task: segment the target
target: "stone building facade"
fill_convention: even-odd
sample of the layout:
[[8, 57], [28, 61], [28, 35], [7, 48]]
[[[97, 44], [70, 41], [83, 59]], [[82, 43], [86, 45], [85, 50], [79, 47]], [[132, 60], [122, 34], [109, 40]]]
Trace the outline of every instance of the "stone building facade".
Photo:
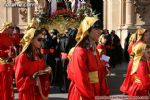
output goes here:
[[150, 9], [150, 0], [103, 0], [103, 12], [104, 12], [103, 16], [103, 20], [104, 28], [111, 30], [115, 30], [117, 34], [121, 39], [122, 47], [125, 39], [129, 31], [130, 32], [135, 32], [136, 29], [142, 27], [148, 29], [150, 29]]
[[[121, 39], [121, 43], [124, 44], [124, 40], [126, 37], [128, 32], [134, 32], [137, 28], [142, 27], [150, 29], [150, 9], [150, 0], [100, 0], [104, 3], [100, 4], [103, 8], [102, 11], [103, 19], [103, 23], [104, 29], [113, 30], [115, 30], [117, 34]], [[7, 21], [9, 22], [13, 22], [13, 24], [22, 28], [24, 30], [28, 23], [30, 23], [33, 16], [35, 10], [37, 10], [37, 5], [40, 6], [44, 6], [45, 2], [44, 1], [46, 0], [1, 0], [0, 3], [0, 27], [3, 25], [1, 24]]]

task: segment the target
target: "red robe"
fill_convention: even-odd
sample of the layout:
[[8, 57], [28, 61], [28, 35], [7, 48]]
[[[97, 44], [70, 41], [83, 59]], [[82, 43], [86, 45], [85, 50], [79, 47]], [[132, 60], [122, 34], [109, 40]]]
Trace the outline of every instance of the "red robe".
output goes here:
[[120, 88], [120, 91], [126, 94], [128, 94], [129, 89], [132, 84], [133, 81], [132, 76], [133, 75], [130, 75], [132, 67], [133, 61], [131, 58], [130, 61], [129, 60], [127, 71], [126, 76]]
[[[16, 82], [16, 85], [18, 89], [19, 93], [19, 100], [42, 100], [41, 95], [40, 95], [38, 87], [36, 86], [36, 82], [35, 80], [31, 78], [34, 73], [40, 70], [41, 70], [45, 69], [45, 65], [46, 66], [43, 59], [33, 61], [29, 60], [25, 54], [26, 53], [23, 53], [19, 55], [16, 59], [15, 66], [14, 66]], [[50, 84], [49, 81], [49, 76], [47, 75], [43, 75], [39, 76], [41, 82], [42, 90], [43, 94], [46, 96], [48, 95], [49, 91]]]
[[133, 64], [134, 60], [133, 62], [134, 56], [136, 57], [135, 52], [137, 52], [137, 49], [135, 51], [135, 47], [136, 48], [139, 48], [140, 50], [139, 45], [141, 45], [142, 41], [139, 41], [134, 44], [133, 43], [129, 45], [128, 52], [130, 55], [130, 56], [133, 55], [133, 57], [131, 57], [129, 63], [128, 62], [128, 67], [125, 79], [124, 79], [123, 83], [120, 88], [120, 91], [124, 93], [129, 94], [129, 89], [131, 85], [132, 85], [134, 80], [134, 76], [130, 74], [132, 73], [131, 72]]
[[10, 50], [10, 46], [14, 45], [13, 44], [11, 37], [10, 38], [7, 34], [1, 33], [0, 34], [0, 100], [14, 100], [13, 84], [13, 63], [12, 59], [10, 60], [8, 56], [11, 51], [12, 57], [14, 53], [14, 52], [13, 48], [12, 50]]
[[[74, 52], [73, 52], [71, 60], [68, 66], [68, 77], [71, 81], [70, 88], [69, 86], [69, 91], [68, 100], [81, 100], [79, 99], [86, 100], [95, 100], [95, 96], [100, 96], [102, 91], [100, 85], [101, 87], [100, 81], [102, 80], [99, 80], [105, 77], [101, 76], [99, 79], [100, 71], [102, 71], [103, 70], [100, 70], [100, 66], [100, 57], [98, 53], [99, 52], [95, 52], [98, 54], [94, 55], [93, 54], [93, 50], [91, 49], [88, 50], [84, 48], [79, 47], [75, 47]], [[94, 75], [91, 74], [94, 73]]]
[[150, 92], [150, 62], [148, 62], [145, 60], [141, 60], [139, 64], [138, 68], [135, 74], [133, 74], [134, 78], [133, 84], [130, 86], [128, 95], [131, 96], [148, 96]]
[[128, 51], [129, 55], [130, 55], [132, 51], [132, 47], [134, 46], [134, 43], [131, 43], [128, 47]]
[[106, 47], [103, 45], [99, 44], [96, 46], [98, 47], [96, 48], [101, 50], [101, 54], [106, 54]]
[[[100, 95], [102, 96], [106, 96], [110, 95], [110, 90], [107, 83], [106, 76], [107, 75], [106, 64], [107, 64], [110, 62], [100, 61], [99, 71], [100, 73], [99, 72], [99, 77], [100, 83], [101, 91]], [[98, 44], [97, 47], [98, 51], [99, 49], [100, 57], [104, 54], [106, 55], [106, 47], [104, 45]]]
[[[130, 58], [130, 62], [129, 60], [127, 71], [126, 76], [120, 88], [120, 91], [126, 94], [128, 94], [129, 87], [132, 85], [132, 75], [130, 75], [132, 67], [133, 62], [133, 58]], [[131, 43], [128, 48], [128, 52], [130, 56], [132, 52], [132, 48], [135, 46], [133, 45], [135, 44]]]

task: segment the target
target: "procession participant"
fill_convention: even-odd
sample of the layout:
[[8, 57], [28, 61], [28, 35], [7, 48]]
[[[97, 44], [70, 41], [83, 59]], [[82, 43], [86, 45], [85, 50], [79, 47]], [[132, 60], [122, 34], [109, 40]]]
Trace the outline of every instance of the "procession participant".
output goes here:
[[149, 100], [148, 98], [150, 91], [150, 45], [147, 45], [142, 57], [140, 62], [139, 63], [136, 73], [134, 76], [134, 80], [132, 85], [131, 86], [129, 90], [129, 96], [144, 96], [146, 97], [142, 99], [146, 99], [147, 97], [147, 100]]
[[48, 96], [50, 83], [49, 80], [49, 75], [51, 72], [51, 68], [46, 65], [43, 58], [41, 52], [40, 54], [40, 49], [42, 45], [42, 42], [44, 38], [43, 34], [41, 30], [38, 30], [32, 27], [30, 29], [29, 27], [21, 41], [21, 44], [23, 47], [21, 52], [16, 59], [14, 68], [15, 72], [16, 86], [18, 90], [19, 94], [19, 100], [48, 100]]
[[76, 36], [77, 43], [72, 54], [71, 59], [68, 65], [68, 77], [71, 81], [69, 88], [69, 91], [68, 100], [81, 100], [79, 99], [86, 100], [95, 100], [95, 96], [99, 96], [100, 95], [100, 91], [99, 76], [99, 69], [100, 63], [98, 51], [96, 49], [96, 43], [94, 43], [98, 41], [99, 34], [101, 33], [101, 28], [102, 28], [99, 20], [95, 17], [85, 17], [85, 18], [81, 23], [78, 32]]
[[[120, 91], [122, 91], [124, 93], [129, 94], [129, 89], [132, 84], [134, 77], [134, 75], [133, 75], [137, 69], [137, 67], [142, 56], [143, 51], [144, 51], [147, 44], [148, 39], [149, 37], [149, 33], [146, 29], [142, 28], [139, 28], [136, 32], [137, 42], [132, 46], [132, 50], [130, 54], [131, 58], [130, 63], [129, 61], [127, 72], [126, 77], [121, 87], [120, 86]], [[130, 45], [132, 45], [131, 43]]]
[[125, 94], [129, 93], [128, 92], [128, 90], [131, 84], [132, 84], [131, 81], [131, 75], [130, 74], [133, 62], [133, 58], [134, 56], [135, 55], [131, 54], [132, 50], [133, 49], [135, 44], [137, 40], [137, 35], [138, 34], [134, 33], [130, 36], [129, 41], [129, 45], [127, 50], [129, 54], [130, 58], [128, 65], [126, 76], [120, 88], [121, 89], [119, 90]]
[[134, 47], [132, 52], [134, 55], [133, 62], [131, 70], [130, 75], [132, 75], [132, 80], [133, 78], [132, 82], [133, 81], [131, 86], [129, 88], [128, 95], [131, 96], [148, 96], [149, 94], [148, 90], [149, 88], [149, 82], [150, 78], [147, 77], [148, 72], [149, 73], [147, 69], [150, 66], [147, 64], [147, 60], [149, 60], [145, 54], [144, 56], [144, 53], [146, 49], [149, 37], [150, 37], [150, 35], [149, 31], [144, 29], [139, 29], [144, 31], [138, 31], [137, 36], [138, 34], [137, 38], [138, 37], [137, 39], [139, 40]]
[[[110, 69], [109, 60], [110, 57], [108, 56], [106, 56], [106, 48], [105, 43], [106, 45], [107, 38], [106, 34], [102, 34], [99, 38], [99, 39], [97, 47], [98, 51], [100, 55], [101, 65], [101, 73], [99, 75], [101, 82], [100, 80], [101, 86], [101, 95], [105, 95], [105, 96], [110, 94], [110, 92], [107, 82], [106, 77], [107, 73], [109, 76], [111, 73]], [[109, 59], [104, 59], [103, 56], [107, 57]]]
[[13, 27], [12, 23], [8, 22], [6, 22], [0, 30], [0, 100], [14, 100], [13, 83], [13, 60], [16, 55], [15, 56], [15, 51], [13, 47], [14, 47], [13, 44], [13, 40], [11, 36], [13, 31]]

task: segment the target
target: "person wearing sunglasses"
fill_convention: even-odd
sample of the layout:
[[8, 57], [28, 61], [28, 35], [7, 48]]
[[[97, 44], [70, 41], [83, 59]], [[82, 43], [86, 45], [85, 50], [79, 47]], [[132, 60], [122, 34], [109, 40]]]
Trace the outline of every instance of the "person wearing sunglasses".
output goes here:
[[49, 86], [50, 88], [49, 76], [51, 72], [51, 68], [45, 64], [45, 62], [42, 55], [40, 51], [44, 37], [42, 31], [34, 28], [29, 28], [21, 41], [22, 49], [21, 53], [19, 55], [16, 59], [14, 68], [15, 72], [16, 85], [19, 93], [19, 100], [48, 100]]

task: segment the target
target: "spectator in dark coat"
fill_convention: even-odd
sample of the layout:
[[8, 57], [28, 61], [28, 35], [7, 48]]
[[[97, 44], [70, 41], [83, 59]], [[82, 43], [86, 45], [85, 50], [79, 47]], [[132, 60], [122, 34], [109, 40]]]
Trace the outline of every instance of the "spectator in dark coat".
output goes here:
[[106, 49], [107, 51], [106, 52], [109, 57], [110, 55], [110, 66], [113, 68], [115, 68], [117, 64], [121, 64], [123, 55], [123, 51], [121, 46], [119, 37], [116, 35], [114, 30], [112, 30], [112, 31], [107, 37], [107, 41], [106, 46], [107, 44]]

